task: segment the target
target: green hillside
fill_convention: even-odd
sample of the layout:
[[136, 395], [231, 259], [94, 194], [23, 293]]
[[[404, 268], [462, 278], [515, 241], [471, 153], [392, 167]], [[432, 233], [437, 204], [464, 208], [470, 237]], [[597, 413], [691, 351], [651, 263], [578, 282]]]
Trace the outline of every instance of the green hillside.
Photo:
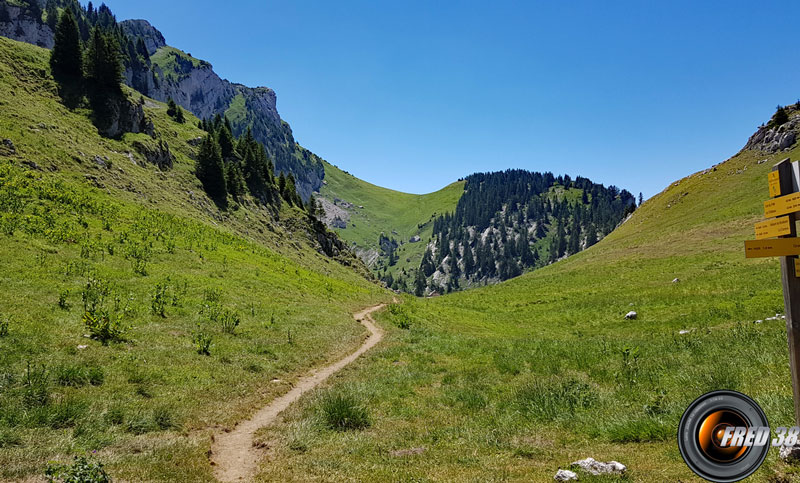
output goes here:
[[[385, 344], [347, 370], [347, 375], [310, 396], [288, 413], [286, 425], [262, 431], [262, 439], [276, 443], [275, 458], [262, 468], [260, 480], [487, 481], [551, 481], [556, 471], [579, 459], [616, 460], [628, 465], [627, 481], [697, 481], [681, 459], [675, 440], [679, 417], [693, 399], [711, 389], [737, 389], [752, 396], [763, 406], [773, 427], [793, 425], [792, 397], [784, 322], [766, 319], [784, 311], [777, 259], [744, 259], [743, 240], [753, 238], [753, 224], [763, 218], [762, 201], [768, 198], [767, 173], [780, 158], [800, 156], [797, 146], [790, 151], [771, 155], [746, 151], [715, 167], [681, 179], [645, 203], [626, 223], [589, 250], [508, 282], [431, 299], [408, 299], [382, 316], [385, 325], [392, 328]], [[324, 394], [348, 394], [367, 408], [371, 426], [361, 431], [337, 432], [324, 427]], [[788, 481], [797, 470], [782, 464], [774, 449], [753, 481]], [[639, 312], [637, 321], [623, 318], [630, 309]], [[593, 478], [582, 473], [580, 481], [618, 481]]]
[[[0, 480], [40, 479], [49, 461], [70, 462], [72, 455], [94, 454], [117, 481], [208, 481], [213, 478], [207, 455], [213, 434], [249, 416], [253, 409], [288, 389], [299, 374], [351, 351], [361, 342], [365, 330], [351, 318], [352, 311], [388, 298], [387, 293], [363, 277], [364, 267], [345, 253], [335, 259], [318, 254], [317, 236], [303, 211], [284, 204], [277, 216], [247, 198], [223, 211], [207, 198], [194, 173], [197, 140], [204, 135], [190, 114], [185, 125], [172, 122], [164, 105], [145, 98], [145, 114], [153, 121], [158, 140], [143, 134], [125, 134], [120, 140], [99, 137], [86, 109], [69, 110], [61, 104], [56, 85], [49, 73], [49, 51], [0, 37], [0, 287]], [[173, 168], [162, 170], [146, 160], [148, 154], [166, 143], [175, 158]]]
[[[341, 238], [356, 245], [360, 250], [373, 251], [373, 255], [379, 252], [379, 239], [381, 234], [402, 244], [397, 251], [398, 259], [396, 265], [389, 266], [385, 257], [376, 261], [373, 267], [378, 269], [381, 276], [386, 271], [395, 275], [417, 269], [432, 231], [432, 222], [435, 217], [444, 213], [453, 211], [463, 192], [464, 181], [455, 182], [433, 193], [422, 195], [404, 193], [376, 186], [355, 177], [326, 162], [325, 165], [325, 182], [320, 191], [320, 196], [331, 202], [336, 198], [351, 204], [353, 208], [343, 208], [350, 214], [346, 229], [335, 229]], [[409, 243], [410, 238], [418, 235], [422, 241], [417, 243]]]

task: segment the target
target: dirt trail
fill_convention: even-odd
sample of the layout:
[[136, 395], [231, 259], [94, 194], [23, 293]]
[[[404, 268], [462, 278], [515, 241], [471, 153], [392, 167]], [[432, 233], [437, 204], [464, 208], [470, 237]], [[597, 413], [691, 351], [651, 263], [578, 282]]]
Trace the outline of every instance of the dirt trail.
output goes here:
[[384, 308], [385, 303], [362, 310], [354, 315], [354, 318], [364, 325], [370, 333], [362, 345], [353, 353], [336, 362], [315, 370], [299, 380], [289, 392], [277, 398], [254, 414], [251, 418], [238, 424], [234, 430], [217, 435], [212, 446], [211, 459], [214, 465], [215, 477], [222, 482], [248, 481], [255, 473], [262, 455], [258, 448], [253, 445], [254, 435], [257, 430], [273, 422], [279, 414], [306, 392], [314, 388], [376, 345], [382, 339], [383, 331], [374, 324], [370, 314]]

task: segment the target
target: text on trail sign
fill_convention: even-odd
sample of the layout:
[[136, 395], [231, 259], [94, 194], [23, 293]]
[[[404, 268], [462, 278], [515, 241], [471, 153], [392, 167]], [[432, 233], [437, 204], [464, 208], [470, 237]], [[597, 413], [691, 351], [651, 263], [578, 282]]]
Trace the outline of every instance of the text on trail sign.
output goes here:
[[760, 222], [755, 225], [755, 236], [758, 240], [791, 234], [791, 224], [788, 216], [779, 217]]
[[780, 179], [778, 171], [771, 171], [768, 175], [769, 185], [769, 189], [770, 197], [776, 197], [781, 195], [780, 184]]
[[794, 237], [790, 238], [784, 238], [760, 240], [745, 240], [745, 252], [746, 258], [758, 258], [763, 257], [786, 256], [800, 255], [800, 239]]
[[766, 217], [774, 217], [800, 211], [800, 193], [794, 193], [772, 199], [764, 202], [764, 211]]

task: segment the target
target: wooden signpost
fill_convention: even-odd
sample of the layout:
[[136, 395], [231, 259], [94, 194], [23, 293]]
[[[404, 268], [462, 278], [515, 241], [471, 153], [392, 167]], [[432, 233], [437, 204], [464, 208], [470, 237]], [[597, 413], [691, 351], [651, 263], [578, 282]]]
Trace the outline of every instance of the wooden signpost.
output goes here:
[[795, 170], [788, 158], [775, 165], [768, 176], [770, 195], [772, 199], [764, 202], [765, 217], [780, 217], [758, 223], [755, 228], [757, 240], [745, 240], [745, 254], [747, 258], [780, 256], [780, 261], [789, 353], [790, 369], [791, 373], [796, 424], [800, 426], [800, 348], [800, 276], [800, 258], [800, 238], [797, 238], [796, 223], [796, 213], [800, 211], [800, 193], [797, 188], [800, 180], [794, 180]]

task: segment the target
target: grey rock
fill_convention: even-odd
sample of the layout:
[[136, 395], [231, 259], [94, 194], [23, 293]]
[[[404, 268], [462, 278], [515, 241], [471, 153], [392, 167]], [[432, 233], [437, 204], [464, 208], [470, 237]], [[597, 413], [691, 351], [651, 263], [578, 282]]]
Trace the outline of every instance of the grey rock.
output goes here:
[[678, 278], [676, 278], [672, 280], [672, 283], [679, 283], [680, 281], [680, 279]]
[[638, 315], [637, 312], [633, 311], [630, 311], [625, 315], [625, 319], [632, 320], [633, 320], [637, 319]]
[[590, 457], [583, 460], [580, 460], [572, 463], [571, 466], [576, 466], [593, 475], [614, 474], [621, 475], [627, 470], [626, 466], [616, 461], [611, 461], [607, 463], [600, 462]]
[[780, 447], [779, 454], [780, 457], [784, 462], [792, 464], [796, 464], [800, 463], [800, 445], [790, 446], [784, 446], [786, 445]]
[[152, 146], [139, 141], [135, 141], [132, 146], [151, 163], [163, 170], [167, 170], [172, 168], [176, 157], [171, 152], [168, 143], [162, 140], [160, 140]]
[[101, 157], [96, 155], [93, 159], [94, 163], [103, 168], [107, 168], [108, 166], [104, 159]]
[[420, 236], [416, 235], [409, 239], [409, 243], [417, 243], [421, 241], [421, 240]]
[[131, 38], [142, 37], [143, 40], [149, 54], [152, 55], [160, 48], [166, 46], [166, 41], [162, 33], [145, 20], [137, 19], [135, 20], [126, 20], [119, 23], [123, 31]]
[[16, 155], [17, 153], [16, 149], [13, 143], [10, 139], [3, 139], [0, 145], [0, 155], [10, 156], [12, 155]]
[[53, 47], [54, 43], [54, 34], [50, 27], [43, 23], [40, 19], [31, 18], [26, 11], [19, 7], [10, 5], [4, 1], [2, 3], [8, 13], [9, 22], [0, 22], [0, 36], [7, 37], [19, 41], [28, 43], [49, 49]]
[[559, 481], [565, 481], [578, 480], [578, 476], [575, 472], [568, 470], [559, 469], [555, 476], [554, 475], [554, 480]]
[[765, 126], [760, 127], [749, 139], [743, 149], [749, 150], [760, 151], [768, 153], [774, 153], [788, 148], [795, 144], [796, 140], [796, 131], [800, 121], [797, 117], [793, 117], [786, 123], [780, 126], [775, 127]]

